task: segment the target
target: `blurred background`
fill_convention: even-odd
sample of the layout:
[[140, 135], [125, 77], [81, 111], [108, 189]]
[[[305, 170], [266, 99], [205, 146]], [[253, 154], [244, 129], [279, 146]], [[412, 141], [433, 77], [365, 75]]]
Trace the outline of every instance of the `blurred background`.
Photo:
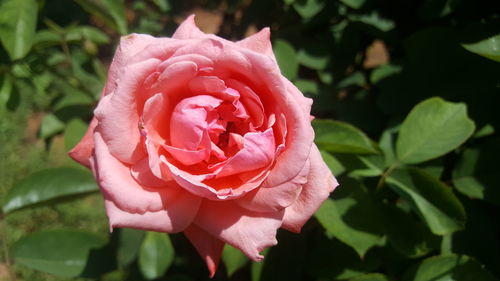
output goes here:
[[500, 2], [492, 0], [212, 0], [183, 1], [166, 0], [0, 0], [0, 204], [0, 280], [38, 281], [45, 280], [208, 280], [208, 272], [198, 254], [182, 234], [167, 235], [126, 229], [109, 232], [101, 196], [90, 173], [71, 161], [66, 154], [84, 134], [105, 81], [107, 70], [120, 36], [135, 32], [168, 37], [188, 15], [195, 13], [197, 25], [204, 31], [232, 40], [239, 40], [269, 25], [275, 54], [283, 74], [307, 96], [314, 99], [313, 110], [318, 146], [341, 185], [298, 235], [282, 230], [278, 234], [278, 245], [267, 251], [264, 263], [252, 263], [237, 250], [226, 246], [215, 280], [351, 280], [362, 281], [413, 280], [498, 280], [500, 273], [499, 219], [500, 185], [498, 170], [500, 155]]

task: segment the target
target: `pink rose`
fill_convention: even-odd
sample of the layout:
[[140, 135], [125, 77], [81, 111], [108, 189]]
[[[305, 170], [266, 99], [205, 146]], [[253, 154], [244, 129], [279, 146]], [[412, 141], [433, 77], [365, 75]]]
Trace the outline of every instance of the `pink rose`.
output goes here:
[[183, 232], [205, 260], [213, 277], [225, 242], [237, 248], [254, 261], [262, 260], [260, 252], [267, 247], [277, 244], [276, 231], [281, 227], [297, 233], [338, 184], [323, 160], [313, 141], [314, 133], [310, 123], [310, 108], [313, 100], [307, 98], [290, 82], [281, 75], [272, 51], [269, 28], [241, 41], [231, 42], [211, 34], [205, 34], [195, 26], [194, 16], [190, 16], [179, 27], [172, 38], [155, 38], [148, 35], [132, 34], [122, 38], [109, 70], [108, 79], [88, 131], [81, 141], [70, 153], [71, 157], [92, 170], [104, 196], [110, 227], [126, 227], [172, 233]]

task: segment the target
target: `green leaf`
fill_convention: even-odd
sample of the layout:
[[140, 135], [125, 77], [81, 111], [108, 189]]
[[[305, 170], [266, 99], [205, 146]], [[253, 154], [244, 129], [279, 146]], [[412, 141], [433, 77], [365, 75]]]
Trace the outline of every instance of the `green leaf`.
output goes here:
[[495, 61], [500, 62], [500, 34], [496, 35], [488, 38], [475, 43], [467, 44], [462, 44], [463, 47], [469, 51]]
[[319, 88], [317, 83], [311, 80], [300, 79], [294, 82], [295, 86], [306, 96], [310, 97], [317, 96], [319, 93]]
[[422, 281], [437, 280], [471, 281], [475, 281], [479, 280], [484, 281], [491, 281], [498, 280], [491, 275], [491, 274], [484, 270], [481, 264], [469, 257], [464, 255], [446, 255], [442, 256], [436, 256], [425, 259], [405, 274], [404, 281]]
[[0, 35], [1, 41], [12, 60], [16, 60], [22, 58], [30, 51], [35, 33], [36, 29], [38, 4], [35, 0], [3, 0], [0, 4]]
[[350, 194], [340, 199], [335, 200], [327, 199], [314, 215], [326, 230], [326, 234], [331, 238], [334, 237], [353, 248], [362, 258], [368, 250], [377, 245], [382, 245], [384, 242], [382, 231], [379, 221], [382, 220], [380, 211], [368, 195], [356, 181], [344, 179], [343, 184], [344, 190], [349, 189]]
[[366, 1], [367, 0], [340, 0], [342, 3], [354, 9], [358, 9], [362, 7]]
[[399, 252], [407, 257], [414, 258], [420, 257], [425, 255], [435, 248], [438, 242], [437, 237], [433, 235], [426, 226], [420, 221], [416, 220], [412, 214], [404, 211], [396, 206], [389, 204], [383, 204], [381, 208], [384, 218], [383, 222], [386, 235], [387, 233], [388, 242]]
[[40, 137], [44, 139], [50, 137], [64, 129], [64, 123], [60, 120], [53, 114], [46, 114], [42, 120], [40, 130]]
[[385, 64], [376, 68], [371, 72], [370, 79], [371, 83], [376, 84], [380, 81], [386, 78], [399, 73], [401, 72], [403, 68], [402, 67], [398, 65], [389, 64]]
[[397, 140], [396, 147], [397, 156], [400, 161], [407, 164], [414, 164], [429, 160], [443, 155], [451, 151], [459, 146], [463, 143], [473, 134], [475, 127], [474, 122], [468, 118], [465, 104], [447, 102], [437, 96], [426, 100], [416, 105], [408, 115], [401, 126], [400, 132]]
[[294, 9], [298, 12], [300, 16], [305, 19], [309, 19], [313, 17], [320, 12], [324, 8], [326, 0], [296, 0], [293, 4]]
[[389, 183], [391, 188], [398, 193], [408, 202], [416, 213], [421, 216], [433, 233], [439, 235], [444, 235], [459, 230], [463, 229], [465, 222], [465, 212], [463, 206], [453, 193], [450, 188], [437, 179], [416, 168], [400, 168], [393, 171], [387, 179], [387, 183]]
[[325, 151], [321, 150], [320, 152], [323, 159], [334, 175], [337, 176], [341, 174], [345, 171], [345, 167], [334, 157], [329, 153]]
[[453, 182], [457, 190], [468, 197], [472, 198], [485, 200], [490, 202], [500, 204], [500, 179], [497, 172], [497, 163], [500, 156], [500, 138], [493, 138], [476, 146], [476, 147], [465, 150], [460, 160], [453, 171]]
[[125, 228], [120, 229], [118, 244], [117, 257], [118, 265], [122, 268], [124, 268], [134, 261], [138, 254], [145, 237], [145, 231], [133, 229]]
[[430, 20], [439, 18], [448, 15], [454, 11], [458, 5], [461, 0], [425, 0], [419, 10], [419, 14], [425, 19]]
[[299, 66], [297, 61], [296, 54], [295, 50], [291, 44], [284, 40], [279, 39], [274, 41], [273, 46], [275, 56], [280, 68], [282, 74], [290, 80], [294, 80], [297, 76]]
[[5, 201], [2, 208], [4, 213], [11, 212], [15, 210], [37, 204], [44, 203], [50, 200], [63, 197], [86, 193], [99, 190], [91, 173], [83, 169], [65, 168], [53, 168], [40, 171], [32, 174], [15, 184], [6, 196]]
[[317, 42], [307, 42], [302, 45], [304, 48], [300, 49], [297, 55], [297, 61], [301, 64], [307, 67], [312, 69], [321, 70], [325, 68], [328, 64], [330, 60], [329, 54], [330, 55], [329, 51], [324, 44]]
[[327, 151], [335, 153], [335, 152], [340, 153], [377, 153], [378, 151], [374, 148], [370, 139], [360, 130], [349, 124], [337, 121], [315, 119], [312, 123], [316, 134], [315, 143], [321, 148]]
[[80, 141], [84, 135], [88, 127], [88, 124], [84, 122], [80, 119], [79, 118], [75, 118], [70, 121], [67, 125], [64, 132], [64, 140], [66, 151], [68, 151], [75, 147]]
[[226, 267], [228, 277], [229, 276], [230, 277], [238, 270], [245, 266], [248, 262], [249, 261], [247, 257], [239, 250], [234, 248], [227, 244], [224, 247], [222, 254], [222, 260]]
[[382, 17], [376, 12], [374, 11], [369, 14], [360, 14], [362, 15], [354, 14], [348, 16], [348, 17], [351, 21], [355, 22], [359, 22], [376, 28], [383, 32], [386, 32], [391, 30], [394, 29], [395, 25], [394, 21]]
[[3, 112], [5, 108], [6, 109], [13, 90], [14, 89], [13, 87], [12, 78], [9, 77], [11, 76], [5, 75], [4, 74], [3, 79], [0, 80], [1, 81], [0, 92], [0, 112]]
[[350, 279], [350, 281], [389, 281], [389, 280], [385, 275], [378, 273], [372, 273], [368, 274], [356, 277], [357, 278]]
[[342, 88], [346, 88], [352, 86], [360, 86], [360, 87], [366, 84], [366, 80], [365, 77], [362, 72], [355, 72], [353, 73], [344, 79], [338, 82], [340, 83], [337, 84], [337, 88], [342, 89]]
[[384, 157], [381, 155], [367, 155], [345, 154], [338, 154], [337, 159], [349, 174], [349, 175], [354, 177], [358, 176], [365, 177], [371, 177], [380, 176], [384, 172], [385, 164]]
[[90, 252], [94, 249], [102, 248], [106, 242], [103, 238], [91, 233], [74, 230], [51, 230], [47, 231], [37, 232], [29, 235], [22, 238], [13, 245], [12, 252], [16, 263], [38, 270], [61, 276], [70, 277], [75, 277], [80, 275], [85, 269]]
[[122, 35], [127, 34], [127, 24], [125, 14], [125, 6], [123, 0], [75, 0], [82, 8], [91, 14], [101, 19], [105, 23], [112, 28], [118, 31]]
[[159, 7], [161, 12], [166, 13], [170, 11], [171, 9], [171, 7], [170, 0], [153, 0], [152, 2], [157, 6]]
[[156, 279], [164, 275], [174, 259], [174, 249], [168, 235], [164, 233], [154, 232], [147, 232], [146, 237], [141, 246], [139, 254], [139, 268], [144, 277], [149, 280]]

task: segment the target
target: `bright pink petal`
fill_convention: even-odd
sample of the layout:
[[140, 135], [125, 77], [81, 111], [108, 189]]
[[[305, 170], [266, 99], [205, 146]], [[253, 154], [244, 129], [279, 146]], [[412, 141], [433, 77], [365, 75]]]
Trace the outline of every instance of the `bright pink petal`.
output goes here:
[[76, 161], [81, 164], [90, 169], [90, 160], [89, 160], [92, 155], [94, 148], [94, 142], [93, 138], [94, 130], [96, 127], [98, 122], [94, 117], [89, 125], [89, 126], [85, 134], [78, 144], [71, 150], [69, 152], [69, 156]]
[[287, 79], [283, 77], [283, 81], [288, 91], [297, 102], [300, 106], [305, 114], [309, 116], [311, 111], [311, 107], [313, 102], [313, 100], [304, 96], [296, 86]]
[[296, 201], [302, 189], [302, 186], [306, 183], [309, 172], [310, 163], [307, 161], [300, 173], [290, 181], [277, 186], [267, 186], [265, 181], [262, 186], [250, 192], [243, 197], [239, 198], [236, 202], [243, 207], [250, 210], [264, 212], [269, 212], [278, 211], [290, 206]]
[[276, 235], [277, 229], [280, 227], [284, 211], [269, 213], [258, 213], [247, 210], [239, 206], [234, 201], [218, 201], [204, 200], [194, 221], [195, 224], [215, 237], [239, 249], [252, 260], [259, 261], [264, 257], [259, 253], [266, 248], [277, 244]]
[[274, 135], [272, 129], [269, 129], [264, 132], [260, 132], [248, 133], [244, 135], [243, 148], [227, 161], [220, 170], [216, 172], [218, 178], [254, 170], [255, 170], [266, 166], [273, 162], [276, 149], [274, 139]]
[[193, 165], [203, 161], [204, 160], [208, 159], [210, 151], [209, 149], [194, 150], [190, 150], [182, 149], [174, 147], [167, 145], [163, 145], [163, 147], [167, 151], [178, 161], [184, 165]]
[[118, 84], [118, 86], [113, 93], [103, 97], [98, 106], [94, 112], [95, 116], [99, 122], [99, 129], [105, 142], [109, 147], [109, 152], [122, 161], [128, 163], [133, 163], [145, 157], [145, 152], [142, 144], [140, 131], [138, 127], [139, 123], [139, 109], [137, 107], [137, 96], [141, 96], [141, 85], [145, 77], [154, 70], [160, 61], [155, 59], [151, 59], [137, 64], [127, 66], [126, 71]]
[[188, 16], [179, 26], [175, 32], [172, 36], [172, 38], [177, 39], [194, 39], [207, 37], [207, 34], [206, 34], [199, 29], [196, 25], [195, 20], [195, 16], [193, 13], [192, 15]]
[[206, 263], [209, 270], [209, 277], [211, 278], [214, 276], [217, 269], [224, 246], [224, 242], [216, 238], [202, 229], [193, 224], [184, 230], [184, 233], [186, 236], [194, 246], [200, 255]]
[[198, 76], [190, 81], [189, 84], [189, 88], [193, 94], [203, 94], [216, 93], [223, 92], [226, 88], [224, 81], [217, 77], [213, 76]]
[[268, 55], [272, 58], [275, 59], [270, 39], [270, 29], [267, 27], [261, 30], [257, 33], [250, 36], [240, 41], [236, 42], [237, 45], [244, 47], [256, 52]]
[[[204, 137], [207, 132], [207, 112], [212, 110], [221, 104], [221, 100], [209, 95], [199, 95], [184, 99], [176, 105], [171, 116], [170, 123], [170, 144], [175, 147], [190, 150], [197, 150], [202, 142]], [[210, 148], [206, 144], [203, 148]]]
[[301, 228], [328, 197], [330, 194], [338, 184], [331, 172], [323, 160], [317, 147], [313, 144], [309, 158], [310, 164], [310, 170], [307, 178], [307, 182], [303, 187], [298, 199], [289, 207], [285, 209], [285, 214], [282, 227], [294, 232], [300, 232]]

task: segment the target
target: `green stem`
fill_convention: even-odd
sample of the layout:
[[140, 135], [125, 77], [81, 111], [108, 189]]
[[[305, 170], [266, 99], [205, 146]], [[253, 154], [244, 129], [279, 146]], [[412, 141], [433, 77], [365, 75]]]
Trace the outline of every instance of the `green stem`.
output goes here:
[[392, 171], [400, 165], [400, 163], [399, 161], [395, 161], [380, 177], [376, 187], [377, 192], [378, 191], [380, 191], [384, 185], [387, 177], [392, 173]]

